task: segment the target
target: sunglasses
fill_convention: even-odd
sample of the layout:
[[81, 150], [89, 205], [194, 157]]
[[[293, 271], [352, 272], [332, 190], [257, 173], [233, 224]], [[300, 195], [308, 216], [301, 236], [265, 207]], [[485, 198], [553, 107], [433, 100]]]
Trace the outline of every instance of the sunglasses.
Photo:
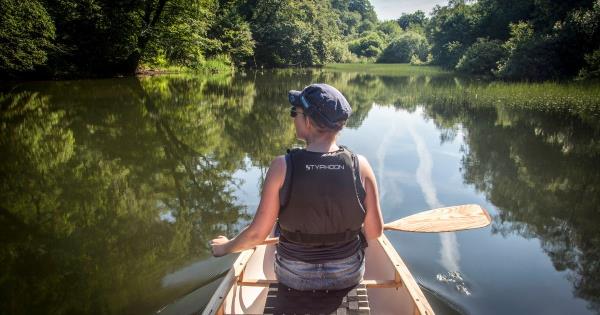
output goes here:
[[298, 114], [305, 115], [303, 112], [298, 112], [296, 111], [296, 107], [291, 107], [290, 112], [290, 116], [293, 118], [295, 118]]

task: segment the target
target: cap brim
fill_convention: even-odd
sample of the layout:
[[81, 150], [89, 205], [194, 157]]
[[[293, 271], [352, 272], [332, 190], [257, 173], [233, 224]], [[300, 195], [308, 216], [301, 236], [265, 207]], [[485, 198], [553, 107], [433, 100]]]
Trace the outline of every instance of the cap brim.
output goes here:
[[288, 93], [288, 99], [291, 105], [301, 107], [302, 105], [301, 98], [300, 100], [301, 91], [294, 90], [290, 90]]

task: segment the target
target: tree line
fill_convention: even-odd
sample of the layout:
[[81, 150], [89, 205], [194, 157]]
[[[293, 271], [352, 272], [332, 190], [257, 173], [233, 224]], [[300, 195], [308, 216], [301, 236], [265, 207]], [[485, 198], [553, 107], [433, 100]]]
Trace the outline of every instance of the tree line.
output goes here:
[[480, 0], [475, 2], [456, 0], [451, 0], [447, 6], [435, 8], [427, 25], [427, 32], [431, 45], [431, 52], [436, 63], [442, 66], [473, 74], [486, 74], [505, 79], [518, 79], [541, 80], [571, 78], [576, 76], [585, 77], [597, 77], [600, 73], [600, 1], [596, 0], [555, 1], [549, 0], [528, 0], [524, 1], [508, 0]]
[[217, 68], [221, 65], [264, 67], [295, 66], [309, 66], [341, 61], [349, 55], [345, 40], [377, 25], [377, 17], [369, 0], [314, 0], [304, 1], [282, 0], [105, 0], [89, 1], [67, 0], [0, 0], [0, 69], [4, 77], [21, 77], [108, 76], [133, 74], [142, 65], [163, 66], [172, 65], [195, 69], [206, 68]]
[[0, 0], [0, 65], [1, 77], [48, 77], [128, 75], [143, 67], [178, 67], [215, 70], [231, 67], [259, 67], [315, 66], [339, 62], [364, 62], [432, 64], [466, 73], [491, 76], [502, 79], [519, 79], [536, 80], [599, 77], [600, 69], [600, 0], [581, 0], [562, 2], [547, 0], [484, 0], [478, 1], [450, 0], [447, 6], [436, 6], [428, 17], [423, 11], [402, 14], [397, 20], [379, 21], [369, 0], [102, 0], [81, 2], [76, 0]]

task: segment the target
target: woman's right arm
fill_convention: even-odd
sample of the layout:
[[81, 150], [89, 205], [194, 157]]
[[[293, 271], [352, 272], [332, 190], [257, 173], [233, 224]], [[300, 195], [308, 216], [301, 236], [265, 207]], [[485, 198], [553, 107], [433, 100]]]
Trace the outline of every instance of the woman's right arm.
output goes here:
[[364, 224], [364, 233], [367, 240], [375, 239], [382, 235], [383, 231], [383, 222], [379, 200], [377, 184], [374, 173], [368, 161], [365, 157], [358, 155], [359, 161], [360, 172], [364, 179], [363, 181], [366, 193], [365, 199], [366, 213]]
[[272, 161], [266, 176], [258, 208], [251, 224], [246, 228], [237, 236], [231, 240], [224, 236], [220, 236], [210, 242], [214, 256], [222, 256], [230, 253], [237, 252], [254, 247], [264, 241], [272, 230], [278, 216], [279, 210], [279, 191], [283, 184], [285, 177], [286, 165], [284, 156], [279, 156]]

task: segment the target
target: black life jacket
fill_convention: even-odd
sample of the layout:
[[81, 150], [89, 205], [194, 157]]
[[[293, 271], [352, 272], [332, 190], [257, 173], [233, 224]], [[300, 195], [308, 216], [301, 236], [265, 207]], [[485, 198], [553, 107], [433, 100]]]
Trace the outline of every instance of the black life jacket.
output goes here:
[[284, 239], [296, 243], [310, 245], [331, 245], [351, 241], [360, 235], [366, 212], [364, 206], [365, 191], [359, 177], [357, 156], [341, 145], [339, 151], [324, 153], [307, 151], [303, 149], [296, 149], [289, 151], [286, 157], [287, 170], [285, 183], [280, 192], [281, 201], [278, 224], [280, 232]]

